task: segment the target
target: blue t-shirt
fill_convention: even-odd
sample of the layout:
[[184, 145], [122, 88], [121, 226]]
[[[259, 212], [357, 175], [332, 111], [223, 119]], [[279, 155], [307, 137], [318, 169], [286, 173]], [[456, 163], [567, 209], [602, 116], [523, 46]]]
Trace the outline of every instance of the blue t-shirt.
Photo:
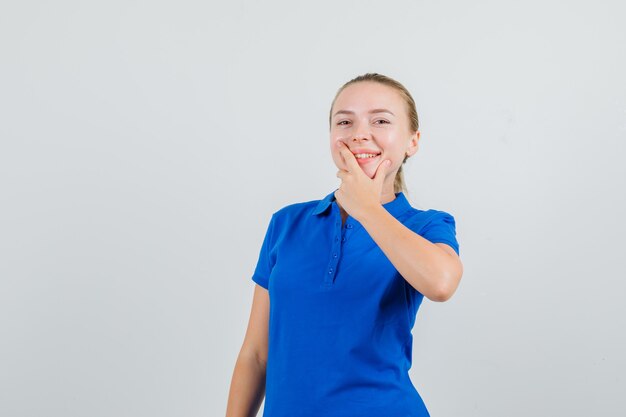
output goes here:
[[[409, 378], [412, 356], [412, 330], [423, 295], [412, 287], [399, 273], [360, 223], [349, 215], [342, 227], [340, 211], [334, 196], [335, 190], [322, 199], [288, 205], [272, 214], [252, 280], [269, 291], [270, 303], [268, 354], [266, 372], [266, 393], [263, 417], [420, 417], [429, 416], [426, 406]], [[401, 191], [394, 200], [382, 206], [404, 225], [433, 243], [442, 242], [450, 245], [459, 254], [454, 217], [443, 211], [414, 209]]]

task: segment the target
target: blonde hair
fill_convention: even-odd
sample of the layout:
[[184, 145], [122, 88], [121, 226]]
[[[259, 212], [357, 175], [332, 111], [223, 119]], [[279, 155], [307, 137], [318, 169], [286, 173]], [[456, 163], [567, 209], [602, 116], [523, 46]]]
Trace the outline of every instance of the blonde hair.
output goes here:
[[[377, 73], [366, 73], [355, 78], [345, 83], [337, 92], [331, 104], [329, 115], [329, 126], [332, 127], [332, 110], [337, 98], [344, 89], [350, 85], [358, 82], [369, 81], [377, 82], [384, 85], [394, 88], [404, 100], [406, 104], [410, 131], [415, 133], [419, 128], [419, 121], [414, 100], [408, 90], [399, 82], [387, 76]], [[403, 192], [408, 193], [404, 179], [402, 167], [408, 158], [406, 155], [396, 174], [394, 181], [394, 193]]]

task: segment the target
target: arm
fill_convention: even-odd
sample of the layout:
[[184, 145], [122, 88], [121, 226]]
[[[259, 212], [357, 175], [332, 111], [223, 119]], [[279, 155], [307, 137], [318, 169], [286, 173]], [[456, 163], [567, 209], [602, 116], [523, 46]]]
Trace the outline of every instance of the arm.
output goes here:
[[243, 343], [236, 362], [231, 382], [226, 413], [226, 417], [251, 417], [256, 416], [259, 409], [265, 393], [265, 382], [268, 345], [269, 307], [269, 296], [268, 291], [257, 284], [255, 287], [250, 317]]
[[406, 227], [381, 206], [374, 206], [363, 218], [360, 222], [390, 261], [409, 284], [432, 301], [446, 301], [452, 296], [459, 284], [463, 271], [463, 267], [460, 259], [452, 247], [443, 243], [432, 243], [418, 234]]

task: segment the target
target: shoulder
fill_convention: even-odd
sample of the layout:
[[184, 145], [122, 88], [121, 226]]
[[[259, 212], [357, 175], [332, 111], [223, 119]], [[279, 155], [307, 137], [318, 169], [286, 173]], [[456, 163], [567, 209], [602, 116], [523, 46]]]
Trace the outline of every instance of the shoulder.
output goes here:
[[315, 200], [311, 200], [292, 203], [284, 206], [273, 212], [272, 217], [274, 222], [279, 224], [292, 223], [304, 220], [310, 219], [312, 214], [319, 206], [322, 200], [319, 199]]
[[412, 207], [406, 212], [406, 218], [404, 222], [407, 226], [419, 233], [421, 231], [431, 225], [439, 223], [445, 223], [455, 227], [455, 219], [453, 215], [446, 211], [434, 209], [429, 209], [423, 210]]
[[271, 216], [270, 226], [272, 236], [272, 240], [275, 244], [279, 244], [303, 233], [307, 233], [320, 224], [314, 221], [318, 217], [313, 215], [322, 200], [311, 200], [309, 201], [297, 202], [286, 205], [273, 212]]
[[412, 213], [411, 217], [404, 223], [407, 227], [428, 240], [433, 243], [444, 243], [451, 247], [459, 255], [459, 244], [456, 235], [456, 222], [452, 214], [442, 210], [430, 209], [423, 211], [419, 210]]

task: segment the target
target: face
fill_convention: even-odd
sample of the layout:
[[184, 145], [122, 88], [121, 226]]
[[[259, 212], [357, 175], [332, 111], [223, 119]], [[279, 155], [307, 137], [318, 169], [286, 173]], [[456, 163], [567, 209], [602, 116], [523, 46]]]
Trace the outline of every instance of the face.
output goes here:
[[410, 125], [405, 102], [398, 92], [393, 88], [376, 82], [362, 81], [351, 85], [345, 88], [337, 98], [332, 110], [330, 137], [330, 143], [332, 158], [339, 169], [347, 170], [347, 166], [343, 160], [336, 143], [340, 141], [344, 142], [353, 154], [369, 153], [378, 155], [364, 159], [357, 158], [360, 167], [372, 179], [379, 164], [386, 159], [390, 159], [392, 163], [387, 172], [383, 187], [383, 191], [393, 190], [393, 182], [406, 154], [410, 156], [417, 152], [419, 132], [410, 132]]

